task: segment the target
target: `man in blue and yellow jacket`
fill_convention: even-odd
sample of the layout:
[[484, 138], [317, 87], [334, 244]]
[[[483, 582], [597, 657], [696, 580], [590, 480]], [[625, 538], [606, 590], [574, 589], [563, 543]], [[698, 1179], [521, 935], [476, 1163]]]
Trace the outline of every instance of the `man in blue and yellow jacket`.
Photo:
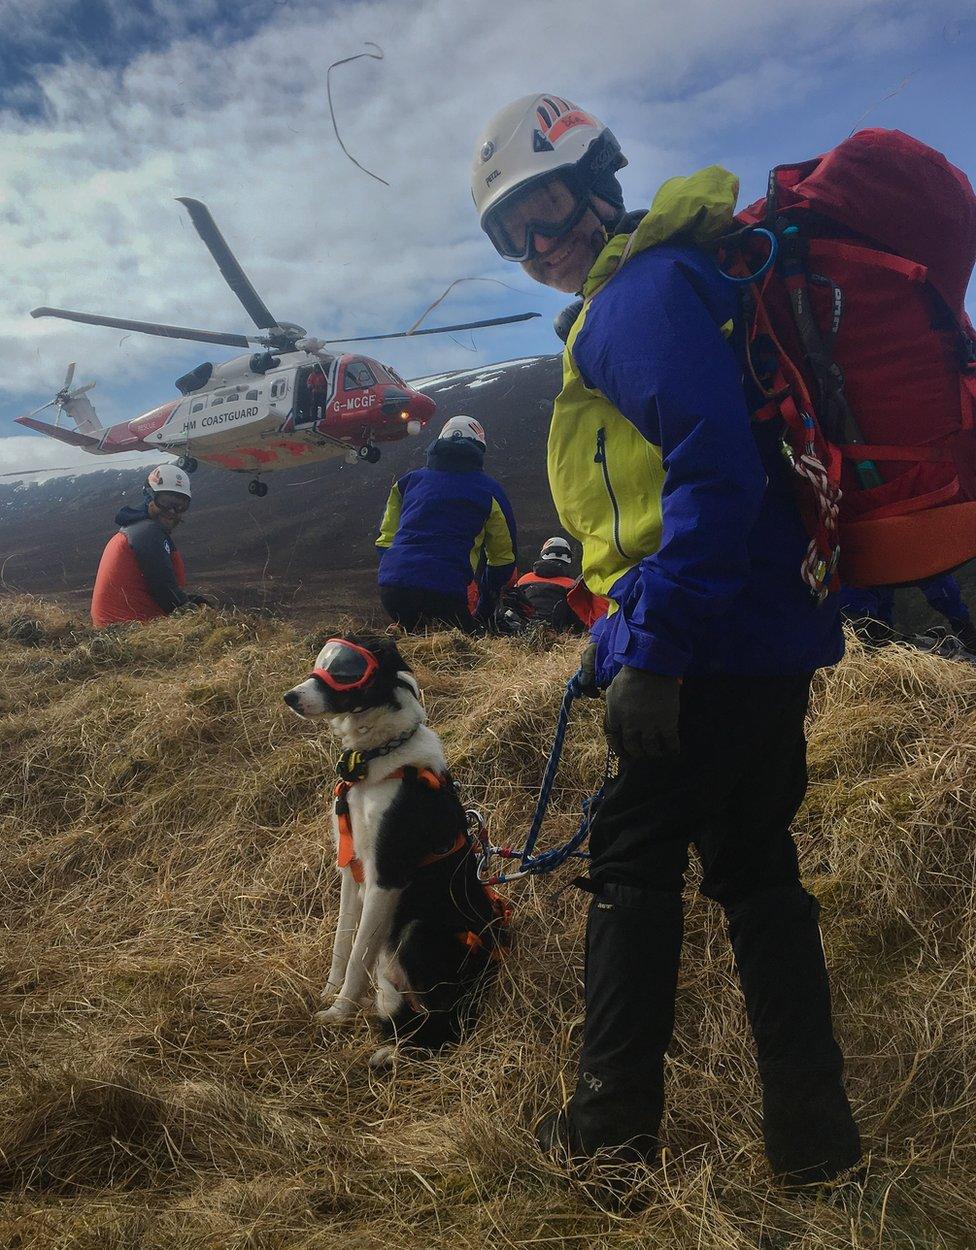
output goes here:
[[549, 440], [549, 480], [562, 525], [583, 545], [583, 577], [589, 590], [610, 599], [610, 611], [595, 625], [583, 665], [589, 685], [606, 689], [606, 733], [615, 758], [590, 834], [590, 876], [578, 883], [592, 895], [587, 931], [585, 1028], [576, 1089], [567, 1106], [544, 1117], [535, 1130], [542, 1149], [565, 1158], [590, 1157], [608, 1148], [624, 1159], [655, 1159], [663, 1107], [664, 1055], [671, 1039], [682, 932], [682, 886], [691, 844], [702, 860], [702, 892], [723, 907], [758, 1056], [766, 1153], [775, 1174], [788, 1184], [827, 1181], [858, 1162], [861, 1148], [842, 1080], [843, 1059], [834, 1036], [817, 901], [802, 888], [790, 826], [806, 790], [804, 721], [812, 672], [841, 658], [844, 643], [835, 603], [816, 604], [799, 575], [807, 540], [775, 425], [754, 429], [734, 344], [740, 309], [737, 295], [707, 251], [731, 227], [738, 181], [716, 166], [663, 185], [648, 213], [626, 214], [616, 173], [626, 162], [614, 137], [597, 119], [559, 96], [521, 98], [491, 120], [476, 150], [471, 184], [483, 227], [498, 252], [544, 284], [583, 298], [565, 321], [563, 388], [555, 404]]
[[[515, 570], [517, 551], [516, 523], [510, 504], [500, 484], [483, 472], [486, 443], [484, 428], [471, 417], [458, 415], [446, 422], [438, 439], [428, 448], [425, 468], [409, 472], [393, 482], [376, 545], [382, 550], [379, 577], [381, 603], [394, 621], [411, 632], [431, 626], [454, 626], [471, 633], [478, 620], [486, 620], [501, 590]], [[474, 617], [468, 605], [468, 586], [474, 580], [479, 586], [479, 600]]]

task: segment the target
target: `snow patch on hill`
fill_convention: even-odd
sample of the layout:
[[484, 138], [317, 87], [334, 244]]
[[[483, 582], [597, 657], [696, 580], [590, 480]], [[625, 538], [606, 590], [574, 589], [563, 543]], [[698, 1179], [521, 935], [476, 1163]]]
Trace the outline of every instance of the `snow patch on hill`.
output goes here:
[[424, 390], [434, 387], [444, 390], [451, 389], [455, 386], [465, 384], [471, 387], [483, 386], [498, 380], [500, 376], [513, 367], [528, 368], [548, 357], [537, 356], [526, 358], [521, 358], [468, 370], [439, 374], [410, 380], [410, 385], [418, 389]]

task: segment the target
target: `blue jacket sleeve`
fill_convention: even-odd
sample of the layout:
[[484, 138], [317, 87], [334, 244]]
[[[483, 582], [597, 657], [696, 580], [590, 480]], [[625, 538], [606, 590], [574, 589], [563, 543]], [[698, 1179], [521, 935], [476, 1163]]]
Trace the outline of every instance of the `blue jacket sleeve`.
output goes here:
[[662, 537], [658, 550], [642, 559], [626, 600], [619, 605], [628, 627], [622, 634], [622, 650], [612, 657], [619, 664], [680, 676], [690, 662], [695, 637], [725, 611], [750, 574], [748, 539], [762, 506], [766, 477], [752, 433], [738, 363], [719, 327], [736, 313], [735, 294], [706, 257], [673, 248], [658, 248], [635, 257], [596, 299], [573, 352], [587, 386], [598, 390], [662, 452], [665, 480], [662, 493]]

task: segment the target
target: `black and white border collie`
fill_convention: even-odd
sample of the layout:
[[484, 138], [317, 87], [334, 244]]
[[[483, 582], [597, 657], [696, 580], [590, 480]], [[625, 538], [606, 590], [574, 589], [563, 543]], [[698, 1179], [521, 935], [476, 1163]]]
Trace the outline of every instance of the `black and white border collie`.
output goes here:
[[[347, 803], [353, 862], [341, 868], [339, 916], [330, 971], [323, 999], [334, 999], [315, 1019], [339, 1025], [354, 1016], [372, 988], [384, 1045], [369, 1060], [376, 1068], [391, 1061], [397, 1042], [432, 1050], [457, 1041], [476, 1013], [479, 993], [507, 944], [507, 927], [498, 899], [478, 881], [475, 856], [467, 839], [465, 813], [448, 775], [441, 741], [427, 725], [418, 684], [392, 639], [349, 634], [326, 644], [315, 663], [317, 672], [284, 695], [285, 702], [302, 717], [324, 716], [343, 748], [338, 770], [341, 778], [359, 774], [338, 801]], [[351, 654], [347, 644], [376, 661], [364, 684], [353, 688], [335, 688], [322, 664], [339, 655], [338, 672]], [[339, 816], [333, 812], [333, 835], [343, 859]]]

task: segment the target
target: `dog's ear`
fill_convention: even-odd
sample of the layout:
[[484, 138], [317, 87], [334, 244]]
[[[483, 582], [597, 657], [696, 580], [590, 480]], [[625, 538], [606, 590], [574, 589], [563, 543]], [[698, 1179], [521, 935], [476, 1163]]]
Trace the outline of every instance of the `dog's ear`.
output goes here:
[[377, 640], [376, 647], [377, 652], [381, 653], [385, 661], [391, 662], [397, 671], [408, 673], [412, 671], [409, 665], [403, 657], [399, 650], [395, 639], [387, 636]]
[[408, 689], [418, 701], [422, 703], [421, 695], [419, 685], [416, 679], [408, 669], [403, 669], [398, 672], [397, 679], [397, 684]]

